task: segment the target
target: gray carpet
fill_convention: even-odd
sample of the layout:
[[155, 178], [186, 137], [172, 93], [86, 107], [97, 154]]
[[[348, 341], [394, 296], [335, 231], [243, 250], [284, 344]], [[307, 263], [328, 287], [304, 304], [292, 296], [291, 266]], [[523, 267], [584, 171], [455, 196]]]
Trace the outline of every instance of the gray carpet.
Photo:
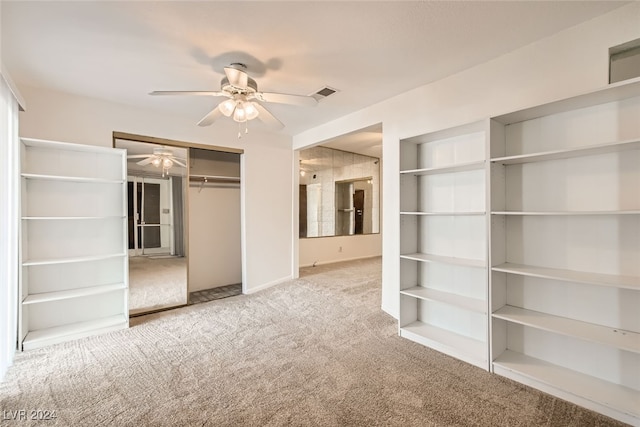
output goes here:
[[2, 425], [127, 426], [307, 426], [601, 426], [618, 425], [614, 421], [487, 372], [398, 337], [396, 321], [380, 310], [380, 258], [305, 269], [300, 279], [255, 294], [238, 296], [132, 319], [131, 329], [19, 354], [0, 388], [0, 410], [56, 410], [57, 420], [47, 423], [2, 421]]

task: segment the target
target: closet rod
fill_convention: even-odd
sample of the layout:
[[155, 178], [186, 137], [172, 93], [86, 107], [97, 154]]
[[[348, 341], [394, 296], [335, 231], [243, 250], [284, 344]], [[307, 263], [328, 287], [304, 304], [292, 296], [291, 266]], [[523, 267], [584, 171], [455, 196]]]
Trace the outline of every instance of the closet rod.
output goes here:
[[238, 177], [219, 176], [197, 175], [189, 175], [189, 182], [212, 183], [240, 183], [240, 178]]

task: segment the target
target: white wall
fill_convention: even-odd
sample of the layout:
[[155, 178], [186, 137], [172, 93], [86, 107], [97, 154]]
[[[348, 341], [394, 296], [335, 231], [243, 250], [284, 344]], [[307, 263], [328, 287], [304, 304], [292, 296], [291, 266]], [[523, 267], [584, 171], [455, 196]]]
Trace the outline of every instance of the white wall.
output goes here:
[[244, 221], [243, 247], [244, 251], [243, 267], [245, 288], [248, 293], [291, 278], [292, 272], [292, 193], [292, 176], [290, 172], [293, 156], [290, 137], [266, 132], [261, 133], [257, 127], [251, 128], [249, 134], [238, 140], [235, 126], [219, 127], [220, 123], [203, 129], [195, 125], [197, 118], [176, 117], [104, 101], [39, 88], [21, 87], [22, 92], [30, 107], [28, 112], [20, 114], [20, 136], [103, 146], [112, 146], [112, 132], [117, 131], [191, 142], [244, 149], [242, 185], [242, 198]]
[[381, 255], [382, 241], [382, 234], [370, 234], [368, 235], [320, 237], [314, 238], [299, 239], [299, 266], [304, 267], [331, 263], [357, 259], [373, 257]]
[[294, 149], [300, 149], [337, 136], [377, 123], [383, 122], [383, 183], [382, 192], [385, 196], [383, 207], [383, 284], [382, 309], [395, 316], [398, 312], [399, 242], [399, 139], [474, 121], [491, 116], [571, 96], [606, 86], [608, 81], [608, 48], [640, 37], [640, 3], [635, 2], [626, 6], [480, 65], [395, 97], [334, 121], [294, 136]]

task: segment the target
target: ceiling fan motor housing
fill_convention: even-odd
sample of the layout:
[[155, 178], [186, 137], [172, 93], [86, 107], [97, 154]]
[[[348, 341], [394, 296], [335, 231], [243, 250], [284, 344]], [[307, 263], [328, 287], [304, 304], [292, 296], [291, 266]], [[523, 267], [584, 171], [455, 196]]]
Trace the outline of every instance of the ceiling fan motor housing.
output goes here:
[[229, 92], [234, 94], [236, 93], [240, 93], [244, 94], [253, 93], [257, 92], [257, 84], [255, 80], [250, 77], [247, 77], [247, 87], [240, 87], [232, 85], [227, 77], [224, 77], [221, 81], [221, 90], [225, 92]]

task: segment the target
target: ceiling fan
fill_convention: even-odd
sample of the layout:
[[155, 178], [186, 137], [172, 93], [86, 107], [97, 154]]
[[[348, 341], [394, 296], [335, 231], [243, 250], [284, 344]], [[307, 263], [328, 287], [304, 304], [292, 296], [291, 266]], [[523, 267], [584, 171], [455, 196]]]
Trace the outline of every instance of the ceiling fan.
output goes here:
[[[149, 95], [182, 95], [203, 96], [224, 97], [228, 98], [219, 104], [198, 122], [198, 126], [209, 126], [221, 116], [230, 117], [240, 124], [257, 118], [268, 125], [279, 128], [285, 127], [282, 123], [260, 103], [278, 103], [305, 106], [312, 106], [317, 104], [317, 100], [310, 96], [285, 94], [281, 93], [263, 92], [258, 91], [257, 82], [246, 73], [246, 64], [233, 63], [224, 68], [225, 76], [221, 81], [221, 91], [153, 91]], [[241, 133], [237, 136], [241, 138]]]
[[167, 148], [162, 147], [160, 148], [154, 148], [152, 154], [131, 155], [126, 157], [129, 159], [144, 159], [135, 163], [138, 165], [145, 166], [150, 164], [158, 168], [162, 168], [162, 176], [164, 177], [168, 170], [175, 165], [177, 165], [186, 168], [186, 160], [175, 157], [172, 150]]

